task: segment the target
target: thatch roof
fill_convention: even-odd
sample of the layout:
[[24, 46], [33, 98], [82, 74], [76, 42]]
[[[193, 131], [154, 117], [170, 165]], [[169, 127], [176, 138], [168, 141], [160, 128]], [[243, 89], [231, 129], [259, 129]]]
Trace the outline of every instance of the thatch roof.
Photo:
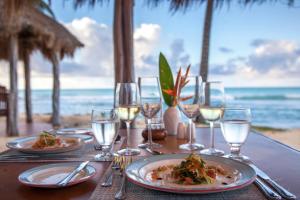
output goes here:
[[[77, 48], [84, 45], [63, 26], [57, 22], [53, 19], [44, 14], [31, 5], [27, 4], [22, 5], [15, 9], [7, 8], [10, 0], [0, 0], [0, 59], [8, 59], [8, 48], [9, 46], [8, 41], [8, 37], [17, 33], [19, 41], [19, 54], [21, 59], [25, 50], [30, 53], [35, 50], [39, 49], [46, 58], [50, 59], [52, 53], [59, 53], [62, 59], [65, 55], [72, 56]], [[9, 10], [15, 13], [9, 13], [8, 10]]]

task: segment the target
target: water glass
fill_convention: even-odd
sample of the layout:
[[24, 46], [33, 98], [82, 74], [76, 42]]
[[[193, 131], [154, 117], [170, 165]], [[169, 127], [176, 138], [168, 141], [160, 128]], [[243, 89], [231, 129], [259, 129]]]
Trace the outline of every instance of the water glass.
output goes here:
[[225, 156], [226, 157], [246, 162], [250, 160], [248, 157], [240, 154], [241, 147], [245, 142], [247, 138], [250, 129], [251, 119], [251, 112], [249, 108], [225, 108], [223, 116], [221, 120], [221, 129], [224, 137], [226, 141], [230, 146], [230, 150], [231, 152], [230, 154]]
[[100, 160], [108, 158], [112, 156], [111, 150], [119, 129], [119, 121], [116, 113], [114, 109], [105, 109], [101, 110], [92, 110], [91, 122], [94, 135], [102, 150], [102, 153], [95, 156], [95, 160]]

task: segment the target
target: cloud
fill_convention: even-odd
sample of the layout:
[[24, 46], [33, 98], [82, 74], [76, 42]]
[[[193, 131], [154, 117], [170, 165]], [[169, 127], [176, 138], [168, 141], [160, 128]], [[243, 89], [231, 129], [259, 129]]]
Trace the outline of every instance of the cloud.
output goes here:
[[227, 54], [235, 52], [231, 49], [226, 47], [220, 47], [219, 50], [220, 52], [225, 53]]
[[171, 54], [168, 60], [169, 60], [169, 64], [173, 67], [171, 68], [178, 69], [181, 65], [181, 67], [185, 67], [190, 64], [190, 56], [185, 51], [184, 44], [184, 40], [182, 39], [176, 39], [171, 43], [170, 47], [171, 51]]
[[[249, 84], [259, 83], [264, 85], [264, 81], [273, 80], [273, 84], [276, 84], [276, 80], [282, 80], [280, 83], [284, 84], [284, 80], [289, 80], [293, 77], [293, 84], [300, 84], [297, 79], [300, 75], [300, 44], [296, 42], [285, 40], [276, 40], [256, 39], [251, 42], [252, 52], [248, 55], [233, 57], [223, 63], [214, 62], [210, 64], [210, 76], [217, 76], [221, 79], [225, 77], [234, 81], [238, 80], [242, 83]], [[114, 72], [113, 49], [112, 27], [98, 22], [88, 17], [84, 17], [80, 19], [74, 19], [72, 22], [64, 24], [85, 46], [75, 52], [74, 58], [66, 58], [61, 63], [61, 80], [62, 86], [66, 88], [79, 87], [99, 87], [104, 86], [111, 82]], [[137, 76], [148, 75], [157, 75], [158, 69], [158, 52], [157, 48], [161, 42], [160, 37], [162, 27], [157, 24], [148, 24], [144, 23], [139, 25], [134, 32], [134, 63]], [[190, 54], [185, 50], [185, 43], [183, 39], [177, 38], [164, 46], [169, 45], [169, 49], [164, 52], [174, 73], [181, 66], [185, 68], [189, 63], [193, 65], [191, 74], [198, 74], [199, 68], [199, 64], [192, 63]], [[31, 57], [32, 68], [33, 88], [39, 88], [43, 87], [52, 88], [52, 67], [50, 62], [44, 59], [40, 53], [36, 52]], [[1, 73], [1, 84], [8, 85], [9, 79], [8, 63], [0, 61]], [[22, 89], [24, 81], [22, 80], [23, 74], [23, 65], [19, 62], [19, 82]], [[228, 54], [235, 52], [231, 49], [226, 47], [220, 47], [219, 51]], [[107, 78], [110, 78], [109, 82]]]
[[250, 45], [254, 48], [251, 54], [245, 57], [240, 57], [229, 59], [226, 63], [220, 64], [215, 64], [211, 66], [210, 72], [216, 75], [240, 74], [244, 73], [245, 76], [254, 77], [258, 75], [262, 75], [271, 77], [276, 78], [282, 78], [290, 76], [294, 77], [300, 75], [300, 45], [296, 42], [284, 40], [268, 40], [258, 39], [253, 41]]
[[137, 75], [138, 74], [153, 73], [154, 69], [157, 65], [157, 60], [158, 60], [153, 54], [153, 52], [155, 48], [159, 41], [161, 28], [159, 25], [155, 24], [142, 24], [137, 28], [134, 33], [134, 63]]
[[[62, 85], [69, 87], [74, 87], [74, 80], [79, 80], [79, 77], [84, 78], [88, 81], [94, 78], [113, 78], [114, 71], [112, 27], [110, 27], [105, 24], [100, 23], [88, 17], [84, 17], [79, 19], [75, 19], [69, 23], [65, 23], [64, 26], [82, 42], [85, 46], [75, 52], [74, 58], [65, 58], [60, 64], [61, 79]], [[157, 24], [142, 24], [134, 30], [134, 62], [137, 74], [144, 74], [145, 71], [150, 75], [154, 68], [157, 69], [157, 56], [152, 54], [159, 41], [161, 27]], [[47, 60], [45, 60], [39, 52], [35, 52], [31, 57], [32, 78], [41, 81], [43, 76], [46, 84], [44, 84], [51, 87], [52, 77], [52, 64]], [[1, 70], [8, 70], [8, 64], [4, 62], [0, 63]], [[33, 81], [33, 87], [40, 87], [42, 84], [35, 85], [36, 81]], [[8, 78], [6, 75], [5, 85], [8, 85]], [[21, 77], [22, 70], [18, 70]], [[22, 64], [20, 64], [19, 69], [22, 69]], [[22, 79], [19, 83], [23, 84]], [[3, 76], [1, 73], [1, 79]]]
[[249, 56], [248, 62], [247, 64], [258, 72], [263, 73], [268, 73], [276, 71], [282, 71], [283, 74], [295, 75], [295, 73], [300, 75], [300, 45], [295, 42], [283, 40], [261, 40], [258, 42], [256, 41], [251, 44], [255, 45], [255, 49], [253, 54]]
[[74, 59], [67, 59], [62, 62], [62, 73], [66, 75], [70, 75], [93, 76], [113, 76], [113, 53], [112, 30], [107, 25], [99, 23], [92, 19], [87, 17], [82, 18], [74, 20], [70, 23], [64, 25], [85, 45], [83, 48], [76, 52]]

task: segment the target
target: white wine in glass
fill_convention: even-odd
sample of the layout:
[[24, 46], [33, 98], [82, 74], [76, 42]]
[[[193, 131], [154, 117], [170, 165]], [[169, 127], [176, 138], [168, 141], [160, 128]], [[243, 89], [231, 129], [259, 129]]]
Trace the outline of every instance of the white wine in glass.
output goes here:
[[116, 91], [115, 96], [115, 107], [117, 110], [118, 115], [121, 121], [124, 121], [126, 125], [127, 135], [127, 144], [125, 149], [118, 150], [118, 154], [127, 156], [131, 156], [140, 154], [140, 150], [135, 148], [131, 148], [130, 141], [130, 125], [132, 121], [136, 118], [140, 111], [140, 97], [139, 90], [136, 83], [117, 83]]
[[138, 79], [138, 83], [140, 92], [141, 102], [141, 111], [142, 115], [146, 118], [147, 122], [148, 136], [148, 142], [139, 145], [140, 148], [157, 148], [161, 147], [161, 145], [152, 141], [152, 129], [151, 131], [152, 118], [160, 111], [162, 102], [158, 77], [139, 77]]
[[200, 111], [204, 119], [206, 119], [208, 121], [218, 121], [221, 117], [223, 114], [223, 108], [216, 108], [203, 106], [203, 108], [201, 105]]
[[215, 138], [214, 131], [214, 123], [219, 120], [222, 117], [224, 109], [225, 103], [224, 88], [222, 82], [216, 82], [218, 81], [214, 82], [203, 82], [201, 87], [200, 98], [200, 112], [203, 118], [209, 122], [210, 126], [211, 142], [211, 146], [207, 149], [200, 151], [200, 153], [204, 154], [221, 156], [224, 155], [224, 151], [215, 148], [214, 142]]
[[177, 98], [178, 100], [178, 104], [179, 108], [189, 120], [189, 138], [190, 138], [188, 143], [180, 145], [179, 148], [182, 149], [191, 151], [196, 150], [200, 150], [204, 148], [205, 147], [201, 144], [200, 144], [193, 142], [192, 127], [193, 123], [192, 119], [196, 118], [200, 113], [199, 114], [200, 103], [199, 105], [200, 97], [199, 95], [200, 91], [200, 83], [199, 81], [200, 77], [196, 76], [188, 76], [187, 79], [187, 84], [180, 90], [178, 90]]
[[117, 108], [118, 112], [118, 115], [120, 119], [126, 122], [126, 121], [130, 121], [129, 122], [135, 119], [138, 114], [139, 114], [140, 110], [140, 106], [135, 105], [129, 106], [125, 106], [121, 105]]

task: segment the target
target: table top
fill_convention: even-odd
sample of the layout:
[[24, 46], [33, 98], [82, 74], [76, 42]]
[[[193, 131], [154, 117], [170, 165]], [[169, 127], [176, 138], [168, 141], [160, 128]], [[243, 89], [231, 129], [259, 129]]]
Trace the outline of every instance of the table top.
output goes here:
[[[300, 192], [299, 188], [300, 184], [300, 152], [257, 133], [251, 131], [246, 143], [242, 148], [241, 154], [242, 153], [250, 157], [253, 162], [264, 171], [273, 179], [300, 198]], [[32, 163], [10, 163], [0, 162], [0, 189], [1, 199], [31, 199], [29, 200], [41, 199], [45, 200], [50, 199], [58, 199], [62, 200], [67, 199], [88, 199], [92, 193], [109, 164], [109, 162], [91, 162], [91, 165], [98, 169], [96, 175], [90, 180], [80, 184], [66, 188], [56, 189], [42, 189], [25, 186], [18, 182], [17, 178], [20, 173], [33, 167], [46, 164], [46, 162]], [[167, 153], [171, 153], [186, 152], [178, 149], [178, 145], [187, 142], [184, 140], [180, 140], [173, 136], [168, 136], [165, 140], [159, 141], [164, 147], [160, 151]], [[206, 146], [209, 146], [210, 136], [208, 128], [197, 128], [196, 140]], [[230, 147], [225, 142], [221, 133], [220, 129], [216, 128], [216, 148], [222, 149], [228, 152]], [[143, 142], [140, 129], [134, 129], [132, 132], [132, 145], [136, 145]], [[145, 156], [150, 155], [141, 149], [141, 156]], [[123, 129], [120, 133], [124, 134]]]

